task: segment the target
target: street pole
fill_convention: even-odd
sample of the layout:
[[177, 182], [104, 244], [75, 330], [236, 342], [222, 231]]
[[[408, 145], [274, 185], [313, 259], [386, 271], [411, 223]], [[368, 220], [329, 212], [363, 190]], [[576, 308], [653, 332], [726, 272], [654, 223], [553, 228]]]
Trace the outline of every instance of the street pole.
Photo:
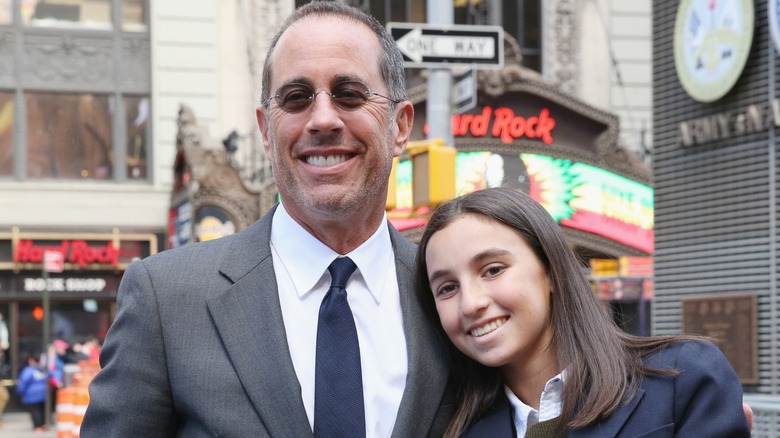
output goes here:
[[[428, 139], [443, 138], [446, 145], [454, 145], [451, 127], [451, 118], [452, 114], [451, 105], [452, 74], [449, 68], [430, 68], [428, 82], [428, 95], [426, 105], [426, 116], [429, 128]], [[453, 2], [441, 0], [427, 0], [427, 24], [452, 25], [454, 20]]]
[[[488, 5], [488, 22], [487, 24], [491, 25], [502, 26], [503, 25], [502, 14], [502, 0], [489, 0]], [[503, 44], [503, 40], [499, 43]]]
[[[42, 276], [45, 286], [43, 292], [42, 304], [43, 310], [43, 331], [42, 335], [43, 343], [43, 354], [45, 354], [47, 359], [46, 361], [47, 375], [50, 368], [48, 349], [50, 328], [50, 308], [49, 277], [49, 273], [45, 261], [44, 261], [42, 269]], [[51, 426], [51, 407], [52, 403], [51, 396], [51, 391], [49, 387], [49, 383], [51, 379], [47, 377], [47, 390], [45, 394], [45, 425]]]

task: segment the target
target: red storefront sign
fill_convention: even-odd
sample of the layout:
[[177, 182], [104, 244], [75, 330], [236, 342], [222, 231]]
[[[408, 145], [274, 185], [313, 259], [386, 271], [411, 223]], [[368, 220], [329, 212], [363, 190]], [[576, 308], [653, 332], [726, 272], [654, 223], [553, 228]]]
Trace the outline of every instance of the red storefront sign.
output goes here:
[[[133, 261], [155, 254], [157, 250], [157, 236], [150, 233], [121, 233], [117, 231], [110, 233], [61, 233], [39, 232], [22, 232], [14, 228], [11, 233], [0, 231], [0, 271], [6, 270], [19, 271], [46, 269], [45, 265], [47, 261], [46, 253], [62, 259], [63, 271], [87, 270], [94, 271], [106, 270], [115, 271], [124, 270]], [[47, 272], [55, 272], [50, 268]]]
[[[499, 107], [495, 109], [486, 105], [480, 114], [457, 114], [452, 116], [451, 123], [453, 136], [460, 137], [469, 135], [475, 137], [483, 137], [489, 134], [493, 137], [498, 138], [505, 144], [509, 144], [517, 138], [539, 139], [545, 144], [550, 144], [554, 141], [552, 132], [556, 124], [555, 119], [550, 116], [549, 108], [542, 108], [538, 114], [525, 117], [515, 114], [514, 110], [508, 107]], [[428, 133], [427, 123], [424, 128], [424, 133]]]
[[31, 240], [20, 240], [13, 255], [13, 261], [19, 263], [43, 263], [44, 252], [49, 251], [60, 252], [68, 262], [76, 264], [82, 268], [94, 263], [103, 264], [109, 264], [113, 266], [118, 266], [120, 250], [114, 247], [113, 242], [109, 241], [101, 246], [89, 245], [85, 240], [62, 240], [59, 245], [51, 246], [37, 245]]

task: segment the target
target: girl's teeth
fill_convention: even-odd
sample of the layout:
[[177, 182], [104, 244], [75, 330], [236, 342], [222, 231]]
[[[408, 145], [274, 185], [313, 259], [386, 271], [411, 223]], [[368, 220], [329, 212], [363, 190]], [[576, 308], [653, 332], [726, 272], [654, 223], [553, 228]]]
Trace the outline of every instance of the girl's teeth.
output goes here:
[[475, 329], [471, 331], [471, 335], [477, 337], [484, 335], [495, 330], [504, 324], [504, 320], [496, 320], [482, 327]]

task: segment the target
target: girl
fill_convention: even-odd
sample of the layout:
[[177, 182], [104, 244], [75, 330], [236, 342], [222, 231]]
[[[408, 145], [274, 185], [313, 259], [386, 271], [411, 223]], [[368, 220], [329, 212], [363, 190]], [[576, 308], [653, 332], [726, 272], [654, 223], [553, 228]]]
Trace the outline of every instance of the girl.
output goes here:
[[455, 199], [435, 210], [423, 235], [418, 251], [418, 291], [427, 313], [451, 341], [454, 380], [458, 386], [458, 408], [444, 436], [503, 437], [641, 437], [750, 437], [748, 425], [741, 405], [743, 388], [727, 360], [715, 346], [698, 336], [637, 337], [625, 333], [613, 323], [594, 296], [580, 264], [553, 218], [535, 201], [515, 188], [484, 189]]

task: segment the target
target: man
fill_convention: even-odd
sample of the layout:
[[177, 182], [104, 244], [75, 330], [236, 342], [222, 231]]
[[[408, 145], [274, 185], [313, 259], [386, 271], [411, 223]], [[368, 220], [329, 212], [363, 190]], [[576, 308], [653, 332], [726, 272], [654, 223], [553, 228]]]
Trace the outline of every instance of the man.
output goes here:
[[393, 41], [377, 21], [356, 10], [331, 1], [305, 5], [289, 18], [271, 44], [263, 75], [262, 105], [257, 109], [258, 122], [282, 202], [262, 219], [236, 235], [164, 252], [129, 266], [118, 292], [118, 312], [100, 354], [103, 368], [90, 385], [91, 400], [82, 425], [81, 436], [201, 436], [310, 437], [323, 417], [315, 416], [315, 383], [319, 309], [331, 281], [327, 265], [345, 254], [358, 266], [346, 288], [359, 340], [365, 437], [412, 437], [439, 436], [450, 417], [454, 395], [446, 390], [449, 373], [442, 346], [414, 298], [413, 279], [414, 247], [388, 224], [384, 209], [393, 157], [401, 155], [412, 128], [413, 106], [406, 99], [402, 58]]

